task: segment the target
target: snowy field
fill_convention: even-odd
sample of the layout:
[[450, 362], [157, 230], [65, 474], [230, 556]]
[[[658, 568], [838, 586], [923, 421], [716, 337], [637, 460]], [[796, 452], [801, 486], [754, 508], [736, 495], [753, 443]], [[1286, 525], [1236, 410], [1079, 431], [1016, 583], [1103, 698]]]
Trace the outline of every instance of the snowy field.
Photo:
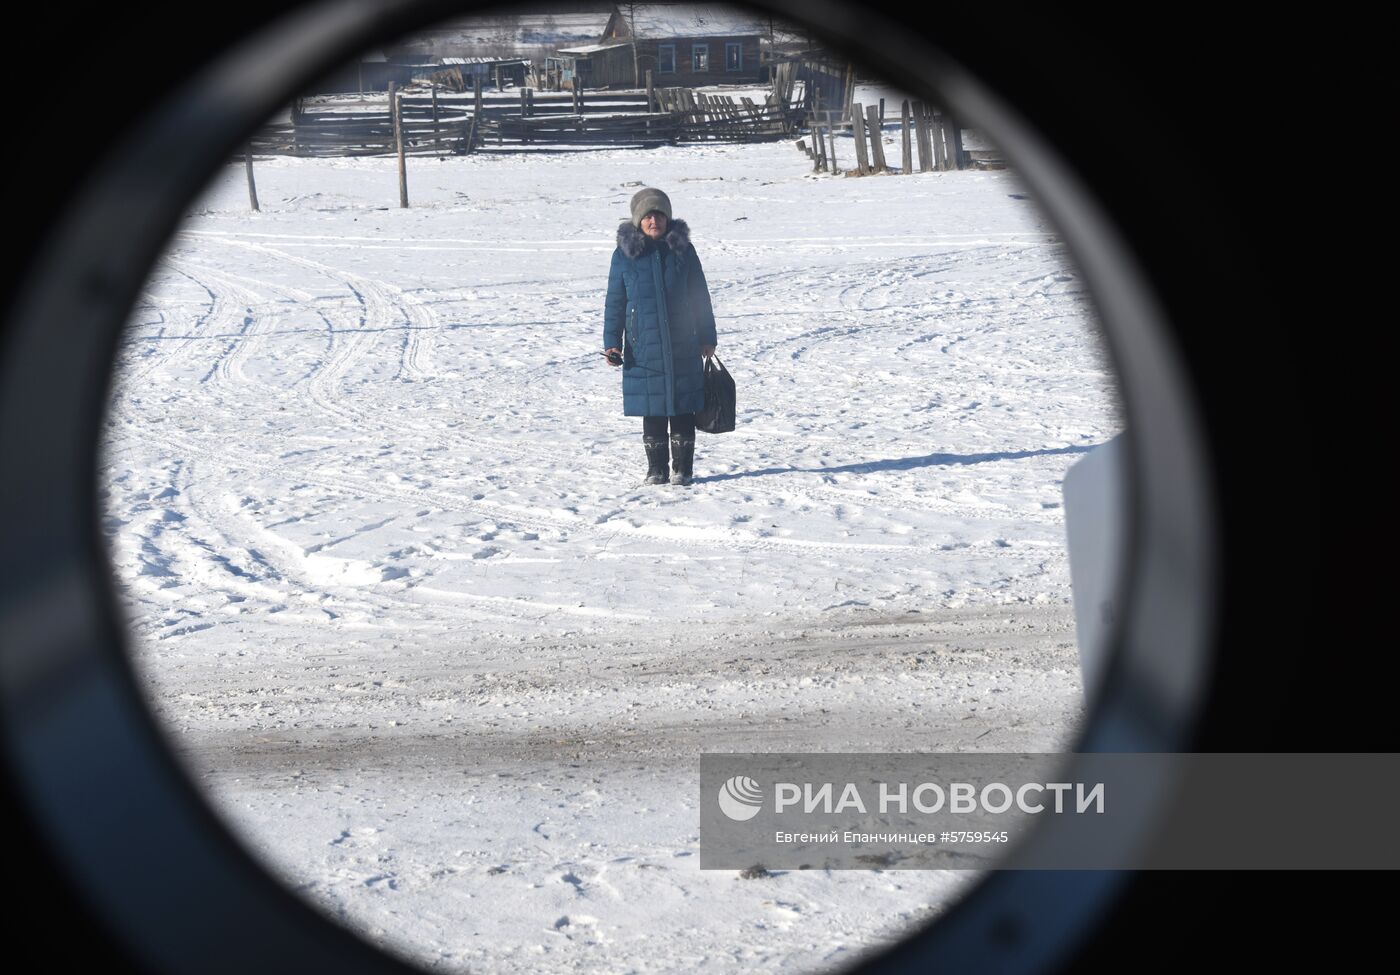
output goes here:
[[[270, 870], [352, 929], [433, 971], [795, 971], [837, 968], [941, 911], [979, 878], [970, 872], [792, 870], [756, 880], [698, 868], [698, 756], [703, 751], [1054, 750], [1071, 746], [1082, 709], [1060, 483], [1075, 460], [1122, 429], [1081, 276], [1012, 173], [974, 171], [856, 179], [817, 177], [791, 143], [409, 160], [410, 209], [398, 208], [395, 159], [257, 161], [261, 213], [250, 213], [241, 164], [221, 170], [153, 273], [123, 342], [100, 475], [113, 561], [130, 615], [135, 668], [193, 777]], [[639, 419], [621, 416], [620, 376], [598, 356], [608, 261], [630, 196], [643, 184], [661, 186], [690, 226], [712, 288], [721, 357], [737, 379], [740, 428], [698, 440], [693, 486], [645, 486]]]

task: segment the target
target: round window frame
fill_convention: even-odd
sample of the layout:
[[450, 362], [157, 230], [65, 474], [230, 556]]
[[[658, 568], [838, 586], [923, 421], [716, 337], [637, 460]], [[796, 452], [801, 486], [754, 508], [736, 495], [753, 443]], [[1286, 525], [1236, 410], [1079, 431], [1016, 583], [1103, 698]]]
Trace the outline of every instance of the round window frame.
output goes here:
[[[138, 290], [206, 180], [289, 95], [372, 43], [490, 3], [334, 1], [300, 5], [220, 57], [148, 116], [73, 199], [50, 234], [8, 317], [0, 380], [0, 455], [25, 478], [5, 478], [2, 510], [32, 513], [0, 542], [4, 564], [23, 567], [0, 593], [0, 681], [5, 757], [50, 850], [118, 939], [145, 962], [175, 971], [210, 942], [221, 945], [221, 964], [352, 965], [357, 972], [418, 970], [319, 914], [266, 873], [231, 835], [171, 754], [132, 674], [100, 524], [96, 462], [115, 349]], [[928, 40], [872, 11], [826, 1], [753, 3], [797, 23], [862, 64], [880, 63], [888, 80], [972, 120], [1005, 154], [1063, 239], [1092, 293], [1123, 399], [1127, 427], [1129, 523], [1108, 668], [1078, 743], [1078, 751], [1174, 752], [1188, 742], [1198, 719], [1217, 604], [1216, 507], [1199, 409], [1161, 304], [1111, 214], [1051, 143], [1006, 101]], [[1016, 852], [940, 918], [859, 969], [880, 971], [953, 958], [1009, 971], [1039, 971], [1063, 956], [1086, 933], [1126, 875], [1115, 871], [1018, 871]], [[1127, 854], [1149, 843], [1155, 816], [1177, 783], [1169, 773], [1140, 783], [1141, 827], [1132, 835], [1098, 838]], [[1080, 824], [1066, 820], [1045, 822], [1027, 844], [1085, 843]]]

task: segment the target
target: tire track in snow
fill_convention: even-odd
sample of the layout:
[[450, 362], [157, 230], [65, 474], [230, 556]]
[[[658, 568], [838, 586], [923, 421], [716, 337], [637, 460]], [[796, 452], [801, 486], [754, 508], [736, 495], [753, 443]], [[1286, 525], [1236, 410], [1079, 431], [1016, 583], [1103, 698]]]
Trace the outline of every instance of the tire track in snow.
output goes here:
[[[498, 463], [503, 460], [516, 461], [526, 460], [543, 470], [558, 465], [557, 452], [522, 443], [517, 439], [494, 439], [487, 452]], [[966, 516], [985, 512], [985, 506], [962, 504], [944, 499], [913, 500], [907, 501], [885, 498], [879, 506], [921, 513], [936, 513]], [[779, 345], [814, 336], [836, 338], [860, 332], [860, 327], [823, 326], [780, 340]], [[569, 525], [557, 520], [543, 521], [537, 516], [527, 516], [533, 520], [527, 527], [575, 532], [588, 524], [583, 518]], [[371, 423], [368, 417], [358, 413], [367, 428], [372, 426], [375, 431], [391, 436], [409, 430], [417, 435], [420, 431], [411, 424]], [[303, 258], [285, 255], [267, 248], [256, 248], [270, 251], [275, 255], [332, 275], [339, 274], [334, 268]], [[522, 524], [518, 509], [496, 507], [490, 510], [489, 516], [496, 520], [507, 519], [516, 524]], [[486, 446], [482, 438], [466, 436], [450, 448], [456, 450], [466, 449], [467, 453], [483, 453], [470, 449]], [[322, 372], [340, 375], [354, 350], [342, 350], [343, 354], [334, 367]], [[757, 492], [771, 498], [790, 496], [792, 491], [766, 490], [759, 488]], [[806, 499], [818, 504], [826, 503], [816, 494], [807, 494]], [[849, 543], [815, 543], [847, 549], [851, 547]], [[784, 545], [798, 544], [796, 540], [781, 540], [775, 544]], [[373, 490], [373, 482], [361, 482], [362, 489]], [[854, 492], [834, 491], [848, 500]], [[433, 503], [443, 506], [443, 500], [440, 494]], [[376, 307], [383, 308], [389, 299], [385, 299]], [[764, 545], [754, 540], [749, 544]], [[404, 292], [394, 288], [402, 297]], [[327, 381], [324, 374], [321, 381]], [[904, 273], [897, 270], [896, 275]]]
[[[726, 531], [721, 537], [691, 538], [681, 526], [634, 524], [609, 518], [591, 522], [585, 517], [566, 518], [514, 506], [466, 498], [456, 493], [400, 486], [387, 490], [384, 482], [350, 476], [340, 469], [330, 477], [298, 467], [286, 468], [288, 476], [343, 493], [348, 490], [369, 497], [463, 512], [527, 530], [551, 530], [570, 537], [625, 534], [662, 539], [673, 545], [711, 550], [718, 547], [752, 551], [897, 551], [911, 555], [941, 551], [942, 547], [918, 547], [759, 537], [746, 532]], [[316, 271], [344, 284], [358, 297], [365, 312], [350, 341], [336, 341], [332, 353], [312, 377], [309, 393], [324, 411], [355, 422], [357, 430], [396, 435], [403, 427], [386, 422], [372, 412], [349, 407], [336, 389], [339, 380], [365, 353], [373, 338], [363, 329], [377, 317], [387, 323], [396, 308], [406, 312], [389, 291], [360, 276], [347, 274], [325, 264], [240, 240], [239, 245]], [[880, 499], [876, 507], [897, 507], [926, 512], [937, 507], [948, 513], [985, 513], [982, 506], [917, 501], [889, 504], [890, 499]], [[543, 466], [558, 461], [551, 451], [498, 442], [495, 451], [508, 450], [514, 459], [529, 459]], [[267, 472], [279, 468], [251, 456], [240, 462], [225, 450], [217, 452], [221, 463], [237, 463]], [[400, 364], [401, 372], [422, 372], [406, 340]], [[761, 494], [793, 504], [794, 492], [760, 490]], [[460, 444], [469, 448], [482, 446], [481, 440], [463, 437]], [[902, 272], [887, 272], [886, 287], [893, 287]], [[826, 504], [816, 493], [802, 494], [813, 503]], [[180, 449], [190, 450], [194, 446], [185, 442]]]
[[[612, 516], [624, 513], [620, 508], [599, 517], [566, 517], [467, 497], [447, 491], [387, 484], [340, 469], [330, 473], [270, 463], [260, 455], [244, 454], [226, 445], [206, 448], [190, 442], [164, 436], [164, 445], [179, 457], [207, 459], [230, 470], [245, 470], [274, 475], [295, 483], [310, 483], [331, 492], [425, 508], [470, 514], [514, 530], [556, 532], [565, 537], [589, 537], [608, 540], [619, 534], [661, 541], [687, 548], [708, 551], [718, 548], [756, 553], [826, 552], [905, 553], [912, 557], [935, 555], [946, 550], [938, 545], [883, 544], [770, 537], [718, 526], [695, 527], [623, 522]], [[160, 439], [159, 431], [151, 430], [150, 437]]]
[[430, 303], [396, 286], [381, 284], [393, 298], [408, 320], [397, 379], [416, 382], [432, 378], [434, 374], [431, 367], [435, 342], [440, 323], [437, 313]]
[[340, 384], [343, 379], [381, 338], [381, 330], [392, 328], [398, 320], [409, 318], [406, 310], [397, 305], [388, 291], [371, 280], [298, 255], [292, 255], [263, 244], [220, 236], [216, 238], [238, 247], [307, 269], [328, 277], [348, 290], [360, 305], [359, 314], [349, 313], [336, 306], [329, 317], [338, 320], [339, 326], [331, 324], [331, 347], [308, 381], [306, 390], [311, 403], [326, 416], [337, 419], [350, 429], [372, 431], [381, 425], [374, 422], [372, 412], [359, 404]]
[[[244, 371], [243, 367], [266, 335], [276, 330], [281, 321], [280, 315], [264, 313], [263, 309], [270, 303], [267, 295], [240, 282], [237, 275], [218, 269], [179, 259], [171, 259], [180, 271], [212, 293], [217, 293], [229, 308], [242, 308], [243, 318], [239, 334], [230, 341], [216, 358], [204, 380], [226, 385], [243, 385], [253, 382]], [[307, 301], [310, 296], [300, 291], [300, 296]]]
[[[202, 476], [204, 465], [217, 467], [219, 458], [197, 451], [188, 451], [192, 458], [181, 463], [173, 487], [182, 503], [180, 530], [174, 539], [167, 539], [168, 564], [177, 565], [180, 577], [197, 581], [203, 593], [222, 593], [230, 606], [247, 607], [226, 609], [231, 615], [250, 611], [279, 613], [299, 608], [323, 614], [328, 621], [347, 616], [359, 616], [360, 622], [397, 620], [406, 617], [426, 626], [442, 624], [444, 616], [456, 624], [516, 620], [520, 616], [447, 599], [428, 602], [412, 598], [413, 589], [377, 589], [392, 564], [328, 556], [321, 551], [331, 542], [303, 546], [258, 523], [256, 516], [247, 514], [223, 475]], [[438, 618], [423, 622], [420, 607], [431, 604]], [[350, 534], [383, 526], [384, 522], [352, 530]]]
[[118, 368], [114, 384], [122, 399], [131, 391], [141, 387], [158, 371], [164, 371], [184, 357], [198, 341], [225, 328], [242, 327], [242, 316], [240, 310], [232, 305], [227, 298], [196, 277], [167, 260], [164, 267], [186, 278], [206, 293], [208, 300], [205, 309], [190, 325], [185, 334], [167, 340], [162, 331], [162, 348], [167, 341], [172, 343], [165, 354], [147, 356], [135, 363], [124, 364]]
[[[280, 261], [295, 264], [327, 276], [350, 291], [360, 303], [363, 310], [358, 323], [359, 330], [373, 329], [402, 328], [405, 334], [400, 349], [398, 377], [413, 382], [432, 377], [431, 364], [435, 335], [440, 326], [440, 318], [431, 303], [400, 287], [302, 256], [291, 254], [271, 246], [244, 239], [219, 237], [231, 244], [261, 253]], [[337, 371], [341, 376], [351, 364], [337, 360]], [[352, 410], [356, 414], [364, 418], [366, 411]]]

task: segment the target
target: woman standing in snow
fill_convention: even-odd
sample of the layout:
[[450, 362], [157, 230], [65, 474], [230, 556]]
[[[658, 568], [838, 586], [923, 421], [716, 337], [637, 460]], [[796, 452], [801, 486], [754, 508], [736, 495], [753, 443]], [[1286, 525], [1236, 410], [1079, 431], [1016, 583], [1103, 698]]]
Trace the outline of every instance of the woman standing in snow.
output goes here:
[[695, 432], [694, 414], [705, 406], [702, 358], [713, 356], [717, 342], [711, 301], [701, 264], [690, 241], [687, 222], [673, 219], [670, 199], [659, 189], [643, 188], [631, 198], [631, 220], [621, 223], [612, 257], [606, 301], [603, 343], [610, 363], [622, 366], [624, 416], [643, 416], [643, 440], [648, 462], [647, 484], [668, 483], [667, 425], [669, 421], [671, 463], [678, 485], [691, 483]]

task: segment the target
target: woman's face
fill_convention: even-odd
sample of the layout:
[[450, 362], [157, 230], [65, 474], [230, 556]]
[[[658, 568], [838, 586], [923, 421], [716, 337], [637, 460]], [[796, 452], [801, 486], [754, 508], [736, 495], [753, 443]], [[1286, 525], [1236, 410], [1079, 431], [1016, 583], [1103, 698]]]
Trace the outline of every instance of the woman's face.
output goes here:
[[642, 218], [641, 228], [646, 235], [653, 239], [658, 239], [665, 234], [667, 227], [667, 217], [659, 211], [651, 211]]

